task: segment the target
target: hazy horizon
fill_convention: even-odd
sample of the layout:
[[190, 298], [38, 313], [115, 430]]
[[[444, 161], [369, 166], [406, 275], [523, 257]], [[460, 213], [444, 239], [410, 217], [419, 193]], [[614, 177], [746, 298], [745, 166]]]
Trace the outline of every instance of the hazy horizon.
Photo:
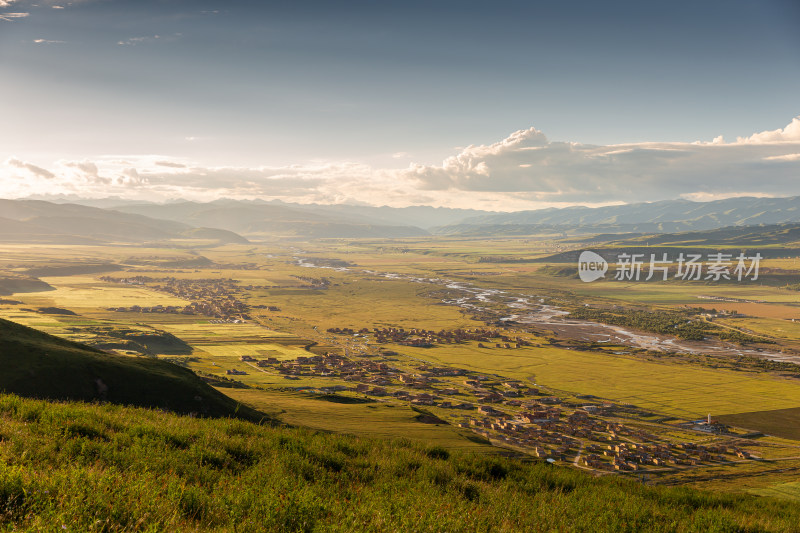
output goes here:
[[14, 198], [0, 198], [7, 200], [32, 200], [56, 203], [73, 203], [113, 209], [115, 206], [140, 205], [155, 205], [164, 206], [173, 204], [194, 203], [199, 205], [230, 202], [231, 203], [240, 202], [256, 204], [271, 204], [293, 206], [349, 207], [388, 208], [426, 208], [463, 210], [502, 214], [520, 213], [526, 211], [551, 210], [559, 210], [572, 208], [593, 209], [604, 207], [617, 207], [667, 203], [680, 201], [703, 204], [724, 200], [749, 199], [785, 199], [800, 198], [800, 195], [733, 195], [722, 198], [705, 199], [701, 198], [684, 198], [678, 197], [659, 200], [622, 203], [612, 203], [593, 205], [578, 203], [561, 206], [552, 206], [529, 209], [523, 208], [511, 210], [440, 206], [434, 206], [422, 204], [411, 204], [399, 207], [384, 204], [360, 202], [325, 203], [317, 202], [292, 202], [277, 198], [233, 198], [224, 196], [206, 200], [195, 200], [179, 197], [154, 200], [140, 199], [128, 199], [117, 196], [108, 196], [86, 197], [74, 194], [48, 194], [44, 193]]

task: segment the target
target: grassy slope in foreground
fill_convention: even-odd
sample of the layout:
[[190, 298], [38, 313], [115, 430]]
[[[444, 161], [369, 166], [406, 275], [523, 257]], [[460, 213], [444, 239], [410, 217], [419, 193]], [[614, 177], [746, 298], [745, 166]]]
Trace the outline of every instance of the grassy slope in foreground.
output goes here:
[[0, 318], [0, 391], [30, 397], [86, 401], [103, 400], [114, 403], [166, 409], [182, 413], [195, 413], [206, 416], [241, 416], [258, 419], [260, 415], [212, 388], [189, 370], [169, 363], [153, 359], [118, 356], [65, 340]]
[[236, 419], [200, 419], [116, 405], [57, 404], [0, 394], [0, 530], [49, 531], [508, 531], [658, 532], [663, 531], [795, 531], [800, 519], [800, 508], [789, 502], [751, 496], [719, 495], [684, 489], [646, 486], [616, 477], [594, 478], [578, 471], [536, 463], [448, 451], [403, 440], [375, 440], [292, 428], [263, 426]]

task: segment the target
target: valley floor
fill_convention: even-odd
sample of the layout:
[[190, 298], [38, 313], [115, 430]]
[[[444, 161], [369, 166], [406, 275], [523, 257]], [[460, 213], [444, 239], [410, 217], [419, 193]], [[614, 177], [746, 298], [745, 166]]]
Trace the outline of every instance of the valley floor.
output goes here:
[[[284, 243], [216, 246], [199, 250], [122, 246], [40, 247], [36, 255], [8, 244], [1, 275], [16, 279], [43, 265], [71, 265], [70, 275], [40, 277], [41, 285], [0, 298], [0, 317], [120, 354], [163, 359], [189, 368], [227, 395], [294, 425], [367, 437], [402, 437], [452, 450], [533, 457], [600, 475], [630, 477], [651, 484], [679, 484], [792, 498], [800, 495], [793, 484], [800, 469], [800, 436], [791, 431], [800, 403], [800, 367], [794, 364], [800, 344], [800, 311], [795, 292], [776, 286], [701, 286], [682, 283], [586, 284], [525, 262], [509, 262], [516, 256], [537, 258], [558, 248], [549, 240], [515, 239], [474, 242], [461, 239], [431, 238], [396, 241], [342, 240], [290, 246]], [[645, 329], [572, 319], [565, 315], [586, 308], [622, 313], [618, 309], [639, 308], [672, 316], [695, 306], [711, 307], [707, 296], [761, 302], [747, 305], [747, 314], [720, 315], [710, 321], [756, 340], [743, 345], [724, 340], [687, 341]], [[80, 272], [82, 262], [117, 265], [111, 272]], [[497, 262], [483, 261], [493, 253], [503, 258]]]

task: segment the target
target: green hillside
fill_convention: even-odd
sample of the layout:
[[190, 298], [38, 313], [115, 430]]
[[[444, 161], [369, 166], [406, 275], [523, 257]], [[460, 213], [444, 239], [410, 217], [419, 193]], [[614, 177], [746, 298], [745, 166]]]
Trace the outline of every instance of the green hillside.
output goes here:
[[797, 531], [800, 509], [793, 503], [765, 497], [713, 494], [686, 489], [645, 486], [635, 481], [612, 476], [597, 478], [563, 467], [504, 458], [458, 453], [401, 440], [375, 440], [283, 427], [271, 427], [233, 419], [200, 419], [112, 405], [57, 404], [0, 394], [0, 531], [275, 531], [352, 531], [389, 532], [494, 531], [667, 532]]
[[194, 413], [205, 416], [241, 416], [258, 420], [261, 416], [249, 408], [241, 407], [234, 401], [211, 387], [189, 370], [166, 362], [148, 358], [118, 356], [49, 335], [15, 323], [0, 319], [0, 392], [14, 393], [22, 396], [60, 400], [94, 401], [98, 400], [121, 404], [165, 409], [182, 413]]

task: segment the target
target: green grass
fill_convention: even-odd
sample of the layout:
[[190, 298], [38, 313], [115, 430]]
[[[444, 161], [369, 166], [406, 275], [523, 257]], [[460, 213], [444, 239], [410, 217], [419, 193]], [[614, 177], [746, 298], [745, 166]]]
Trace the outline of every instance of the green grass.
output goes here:
[[751, 489], [750, 492], [757, 495], [778, 497], [780, 498], [792, 500], [796, 502], [800, 502], [800, 482], [791, 482], [787, 483], [781, 483], [772, 485], [768, 487], [757, 489]]
[[[369, 437], [388, 438], [404, 437], [419, 442], [441, 446], [451, 450], [460, 449], [492, 454], [497, 453], [501, 450], [478, 440], [473, 432], [445, 424], [432, 424], [420, 422], [418, 413], [406, 405], [385, 402], [345, 403], [326, 401], [321, 396], [288, 391], [231, 389], [225, 391], [233, 398], [290, 425], [314, 429]], [[350, 396], [341, 398], [359, 398]]]
[[456, 307], [442, 305], [436, 300], [423, 296], [432, 289], [426, 285], [402, 281], [346, 276], [324, 270], [298, 268], [302, 275], [319, 277], [324, 276], [334, 279], [337, 283], [326, 290], [313, 291], [313, 296], [272, 291], [264, 297], [265, 301], [273, 302], [283, 310], [280, 314], [290, 315], [308, 324], [316, 325], [323, 331], [330, 327], [349, 327], [354, 328], [371, 327], [418, 327], [421, 323], [432, 329], [460, 327], [475, 327], [481, 324], [465, 318]]
[[233, 400], [213, 389], [189, 370], [166, 362], [144, 357], [129, 357], [109, 354], [14, 323], [0, 319], [0, 392], [11, 392], [30, 397], [92, 401], [108, 401], [114, 403], [163, 408], [184, 413], [194, 413], [211, 416], [233, 416], [238, 410], [240, 415], [257, 418], [259, 414], [246, 408], [242, 408]]
[[[757, 334], [771, 336], [790, 341], [800, 339], [800, 323], [783, 319], [765, 318], [746, 318], [744, 319], [727, 319], [717, 320], [718, 323], [738, 328], [745, 328]], [[800, 309], [796, 309], [795, 313], [800, 316]]]
[[188, 418], [141, 409], [79, 404], [56, 404], [0, 395], [0, 529], [10, 531], [376, 531], [580, 531], [593, 532], [684, 531], [713, 532], [758, 531], [795, 531], [800, 512], [795, 504], [766, 497], [718, 495], [686, 489], [650, 487], [617, 477], [593, 478], [580, 472], [543, 464], [454, 452], [404, 439], [387, 441], [314, 432], [302, 429], [265, 427], [238, 420]]

